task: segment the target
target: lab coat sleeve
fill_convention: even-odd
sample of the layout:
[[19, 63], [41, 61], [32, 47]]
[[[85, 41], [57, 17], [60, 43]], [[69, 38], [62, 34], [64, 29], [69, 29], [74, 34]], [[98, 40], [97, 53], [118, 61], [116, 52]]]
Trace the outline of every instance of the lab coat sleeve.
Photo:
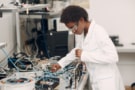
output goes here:
[[[95, 44], [97, 44], [97, 49], [92, 51], [88, 50], [84, 50], [82, 51], [81, 60], [86, 62], [97, 63], [103, 64], [110, 63], [114, 63], [118, 62], [118, 57], [115, 46], [114, 45], [109, 37], [107, 33], [104, 29], [97, 29], [94, 34], [96, 42]], [[91, 46], [90, 48], [92, 48]]]
[[59, 60], [58, 64], [63, 68], [70, 63], [76, 59], [75, 54], [75, 49], [76, 48], [72, 49], [70, 53], [69, 53], [64, 57], [60, 60]]
[[83, 35], [84, 34], [80, 35], [75, 35], [75, 41], [76, 45], [75, 43], [75, 48], [70, 51], [72, 52], [69, 53], [58, 62], [61, 67], [63, 68], [64, 67], [73, 61], [76, 60], [75, 51], [76, 49], [81, 48], [82, 41], [83, 39], [82, 40]]

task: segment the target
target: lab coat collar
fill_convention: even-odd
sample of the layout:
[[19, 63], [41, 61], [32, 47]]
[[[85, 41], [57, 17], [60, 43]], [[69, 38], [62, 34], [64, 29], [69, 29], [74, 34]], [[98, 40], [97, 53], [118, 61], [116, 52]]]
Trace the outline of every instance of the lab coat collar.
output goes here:
[[92, 34], [92, 33], [94, 29], [95, 23], [95, 21], [93, 19], [89, 21], [91, 22], [89, 28], [87, 36], [88, 35]]
[[85, 38], [84, 42], [88, 40], [86, 39], [89, 39], [92, 35], [94, 28], [95, 24], [96, 24], [94, 20], [90, 20], [91, 23], [90, 24], [88, 32]]

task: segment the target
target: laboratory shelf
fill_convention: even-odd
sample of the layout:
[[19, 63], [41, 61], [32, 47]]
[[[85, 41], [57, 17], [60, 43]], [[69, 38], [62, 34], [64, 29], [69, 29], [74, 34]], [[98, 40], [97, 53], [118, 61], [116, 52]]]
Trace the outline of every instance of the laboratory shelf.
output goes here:
[[125, 45], [117, 47], [116, 48], [119, 54], [120, 53], [135, 53], [135, 45], [127, 44], [125, 44]]

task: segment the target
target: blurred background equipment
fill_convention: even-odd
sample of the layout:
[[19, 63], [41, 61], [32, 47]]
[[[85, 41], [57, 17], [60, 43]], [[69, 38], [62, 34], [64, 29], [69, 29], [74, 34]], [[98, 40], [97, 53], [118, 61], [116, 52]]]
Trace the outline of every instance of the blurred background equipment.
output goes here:
[[56, 56], [61, 56], [61, 57], [65, 56], [68, 52], [68, 31], [62, 31], [56, 32], [58, 31], [54, 31], [46, 33], [45, 38], [46, 36], [46, 42], [47, 46], [46, 44], [48, 52], [51, 57]]
[[32, 71], [33, 69], [33, 65], [30, 59], [30, 57], [26, 56], [28, 55], [22, 52], [16, 54], [15, 55], [15, 52], [13, 56], [8, 58], [8, 68], [13, 69], [13, 68], [17, 70], [18, 71]]
[[28, 4], [39, 4], [40, 2], [40, 0], [21, 0], [21, 3]]
[[0, 80], [4, 78], [6, 78], [7, 74], [4, 68], [0, 67]]
[[119, 36], [110, 36], [111, 39], [115, 46], [122, 46], [124, 45], [119, 42]]
[[35, 80], [34, 79], [21, 77], [22, 78], [15, 78], [11, 77], [9, 78], [3, 79], [0, 84], [1, 88], [0, 90], [35, 90]]

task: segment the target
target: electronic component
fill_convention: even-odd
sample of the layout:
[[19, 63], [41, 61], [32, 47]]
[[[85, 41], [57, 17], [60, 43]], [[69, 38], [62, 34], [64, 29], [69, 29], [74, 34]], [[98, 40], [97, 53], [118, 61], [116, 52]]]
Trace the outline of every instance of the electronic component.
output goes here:
[[15, 78], [10, 78], [12, 79], [8, 79], [6, 82], [6, 83], [13, 84], [15, 84], [26, 83], [30, 82], [30, 80], [26, 78], [17, 78], [19, 79]]
[[18, 71], [32, 71], [33, 69], [33, 65], [31, 61], [30, 62], [30, 57], [26, 56], [28, 55], [22, 52], [15, 54], [13, 54], [13, 57], [9, 57], [8, 60], [8, 66], [10, 69], [14, 68]]
[[59, 79], [59, 78], [45, 77], [43, 78], [36, 83], [36, 85], [37, 87], [35, 88], [39, 89], [40, 87], [40, 90], [43, 90], [41, 89], [45, 90], [44, 89], [47, 90], [52, 90], [59, 85], [60, 80]]
[[6, 77], [7, 75], [4, 69], [2, 68], [0, 68], [0, 79], [2, 79]]
[[0, 17], [4, 16], [3, 15], [2, 11], [0, 11]]
[[9, 77], [11, 78], [6, 78], [0, 81], [0, 90], [35, 90], [35, 80], [31, 78], [27, 78], [23, 77], [17, 78]]
[[124, 45], [119, 42], [119, 36], [110, 36], [111, 39], [115, 46], [122, 46]]
[[6, 45], [6, 44], [7, 43], [3, 42], [1, 43], [0, 44], [0, 49], [4, 48]]
[[[3, 15], [3, 14], [1, 10], [0, 11], [0, 17], [4, 16]], [[4, 4], [1, 4], [0, 7], [0, 9], [4, 6]]]
[[67, 86], [65, 87], [66, 89], [69, 88], [76, 88], [77, 85], [81, 78], [83, 74], [85, 69], [84, 68], [84, 63], [80, 62], [75, 62], [77, 61], [73, 62], [68, 65], [63, 69], [65, 73], [64, 74], [65, 77], [67, 82]]

